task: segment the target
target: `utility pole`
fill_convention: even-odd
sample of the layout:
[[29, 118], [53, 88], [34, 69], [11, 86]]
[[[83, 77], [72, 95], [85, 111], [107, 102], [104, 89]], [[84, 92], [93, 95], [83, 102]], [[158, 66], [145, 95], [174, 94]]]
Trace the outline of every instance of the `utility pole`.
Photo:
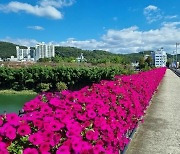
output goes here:
[[178, 50], [177, 47], [179, 44], [180, 46], [180, 43], [177, 43], [176, 41], [176, 70], [178, 66], [177, 65], [178, 62], [177, 59], [178, 61], [177, 54], [178, 56], [177, 51]]
[[173, 58], [172, 63], [172, 67], [174, 67], [174, 57], [175, 51], [173, 51]]

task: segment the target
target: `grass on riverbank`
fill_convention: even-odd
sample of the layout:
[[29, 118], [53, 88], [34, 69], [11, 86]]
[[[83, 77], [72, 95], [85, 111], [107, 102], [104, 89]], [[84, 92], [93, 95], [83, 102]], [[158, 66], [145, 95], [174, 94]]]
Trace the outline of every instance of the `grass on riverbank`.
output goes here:
[[17, 91], [10, 89], [6, 90], [0, 90], [0, 94], [14, 95], [12, 94], [17, 95], [30, 95], [28, 94], [32, 95], [30, 94], [34, 95], [38, 95], [37, 94], [35, 91], [31, 90], [27, 90]]

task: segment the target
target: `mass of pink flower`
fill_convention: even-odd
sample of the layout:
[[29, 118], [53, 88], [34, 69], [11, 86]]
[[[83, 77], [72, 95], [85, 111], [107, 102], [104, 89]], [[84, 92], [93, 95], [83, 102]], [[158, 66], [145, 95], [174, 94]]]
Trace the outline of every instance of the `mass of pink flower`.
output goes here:
[[152, 97], [164, 75], [167, 68], [156, 68], [156, 69], [127, 76], [116, 76], [113, 81], [102, 81], [89, 87], [86, 87], [78, 91], [71, 92], [66, 90], [59, 93], [46, 93], [40, 94], [34, 99], [26, 103], [23, 108], [24, 113], [18, 116], [16, 113], [5, 114], [0, 116], [0, 154], [14, 153], [19, 150], [25, 154], [48, 154], [52, 153], [57, 154], [66, 154], [70, 153], [79, 154], [97, 154], [101, 153], [114, 154], [118, 154], [120, 150], [123, 150], [130, 140], [129, 137], [130, 132], [138, 126], [139, 120], [141, 122]]

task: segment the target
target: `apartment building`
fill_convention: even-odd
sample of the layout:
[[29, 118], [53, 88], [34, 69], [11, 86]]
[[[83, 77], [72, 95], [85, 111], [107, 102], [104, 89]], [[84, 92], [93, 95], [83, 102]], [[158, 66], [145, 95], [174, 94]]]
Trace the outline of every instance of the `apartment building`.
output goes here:
[[17, 61], [37, 61], [41, 58], [50, 58], [55, 56], [55, 49], [54, 45], [50, 44], [48, 45], [43, 42], [41, 43], [36, 45], [35, 48], [35, 49], [29, 47], [26, 49], [20, 49], [20, 47], [18, 46], [16, 46], [17, 57]]
[[31, 50], [29, 46], [27, 49], [20, 49], [20, 47], [18, 46], [16, 46], [17, 59], [18, 61], [22, 61], [26, 60], [27, 61], [31, 61], [31, 57], [32, 59], [31, 54]]
[[41, 58], [48, 58], [55, 57], [55, 49], [54, 45], [50, 44], [48, 45], [43, 42], [41, 43], [36, 45], [35, 50], [35, 61], [39, 60]]
[[166, 65], [167, 59], [167, 55], [163, 48], [159, 49], [158, 50], [154, 52], [152, 57], [153, 57], [155, 67], [165, 67]]

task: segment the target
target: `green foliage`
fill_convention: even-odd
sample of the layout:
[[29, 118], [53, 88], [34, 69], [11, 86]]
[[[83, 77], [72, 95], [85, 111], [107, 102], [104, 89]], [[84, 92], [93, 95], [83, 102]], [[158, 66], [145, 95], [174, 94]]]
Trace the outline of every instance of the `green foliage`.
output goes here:
[[67, 89], [67, 85], [63, 82], [60, 82], [56, 83], [56, 89], [59, 91], [66, 90]]
[[[132, 71], [128, 69], [124, 69], [121, 67], [115, 66], [105, 67], [66, 67], [62, 66], [54, 67], [46, 67], [34, 66], [32, 67], [27, 67], [18, 69], [12, 68], [1, 67], [0, 70], [0, 85], [1, 89], [7, 89], [22, 90], [24, 89], [40, 91], [45, 91], [50, 90], [55, 91], [56, 89], [60, 90], [63, 88], [61, 87], [66, 88], [66, 86], [71, 90], [76, 89], [82, 88], [84, 86], [92, 84], [104, 79], [108, 80], [113, 79], [114, 75], [123, 74], [128, 74], [132, 73]], [[64, 82], [67, 85], [63, 85]]]
[[52, 57], [51, 61], [52, 59], [52, 62], [58, 63], [63, 61], [62, 57], [56, 56], [54, 57]]
[[115, 54], [113, 54], [113, 53], [101, 50], [94, 50], [92, 51], [79, 49], [74, 47], [56, 47], [55, 50], [57, 57], [61, 57], [63, 61], [69, 62], [73, 62], [73, 60], [74, 60], [81, 55], [82, 52], [83, 54], [86, 59], [88, 63], [91, 63], [95, 65], [97, 64], [104, 63], [120, 63], [122, 64], [131, 62], [126, 57], [126, 56]]
[[20, 140], [12, 142], [8, 147], [8, 151], [13, 154], [22, 154], [23, 152], [23, 147], [27, 145], [28, 139], [30, 137], [27, 136], [25, 136], [20, 138], [18, 139]]
[[145, 67], [141, 69], [144, 71], [147, 71], [151, 69], [152, 68], [148, 65], [149, 64], [145, 62], [144, 66]]
[[[3, 58], [7, 58], [11, 56], [15, 56], [16, 58], [16, 45], [12, 43], [6, 42], [1, 42], [0, 40], [0, 57]], [[21, 48], [25, 48], [27, 47], [21, 46], [19, 47]]]
[[166, 67], [168, 67], [169, 69], [170, 63], [169, 59], [166, 63]]
[[141, 57], [139, 61], [139, 68], [141, 69], [145, 68], [145, 61], [143, 57]]
[[152, 57], [150, 56], [149, 55], [145, 61], [148, 65], [149, 66], [153, 65], [152, 64]]
[[12, 89], [17, 91], [21, 89], [18, 82], [14, 82], [13, 84], [12, 82]]
[[51, 85], [50, 83], [39, 83], [37, 86], [37, 90], [41, 92], [44, 92], [49, 90]]
[[51, 61], [51, 58], [41, 58], [37, 61], [40, 62], [47, 62]]

